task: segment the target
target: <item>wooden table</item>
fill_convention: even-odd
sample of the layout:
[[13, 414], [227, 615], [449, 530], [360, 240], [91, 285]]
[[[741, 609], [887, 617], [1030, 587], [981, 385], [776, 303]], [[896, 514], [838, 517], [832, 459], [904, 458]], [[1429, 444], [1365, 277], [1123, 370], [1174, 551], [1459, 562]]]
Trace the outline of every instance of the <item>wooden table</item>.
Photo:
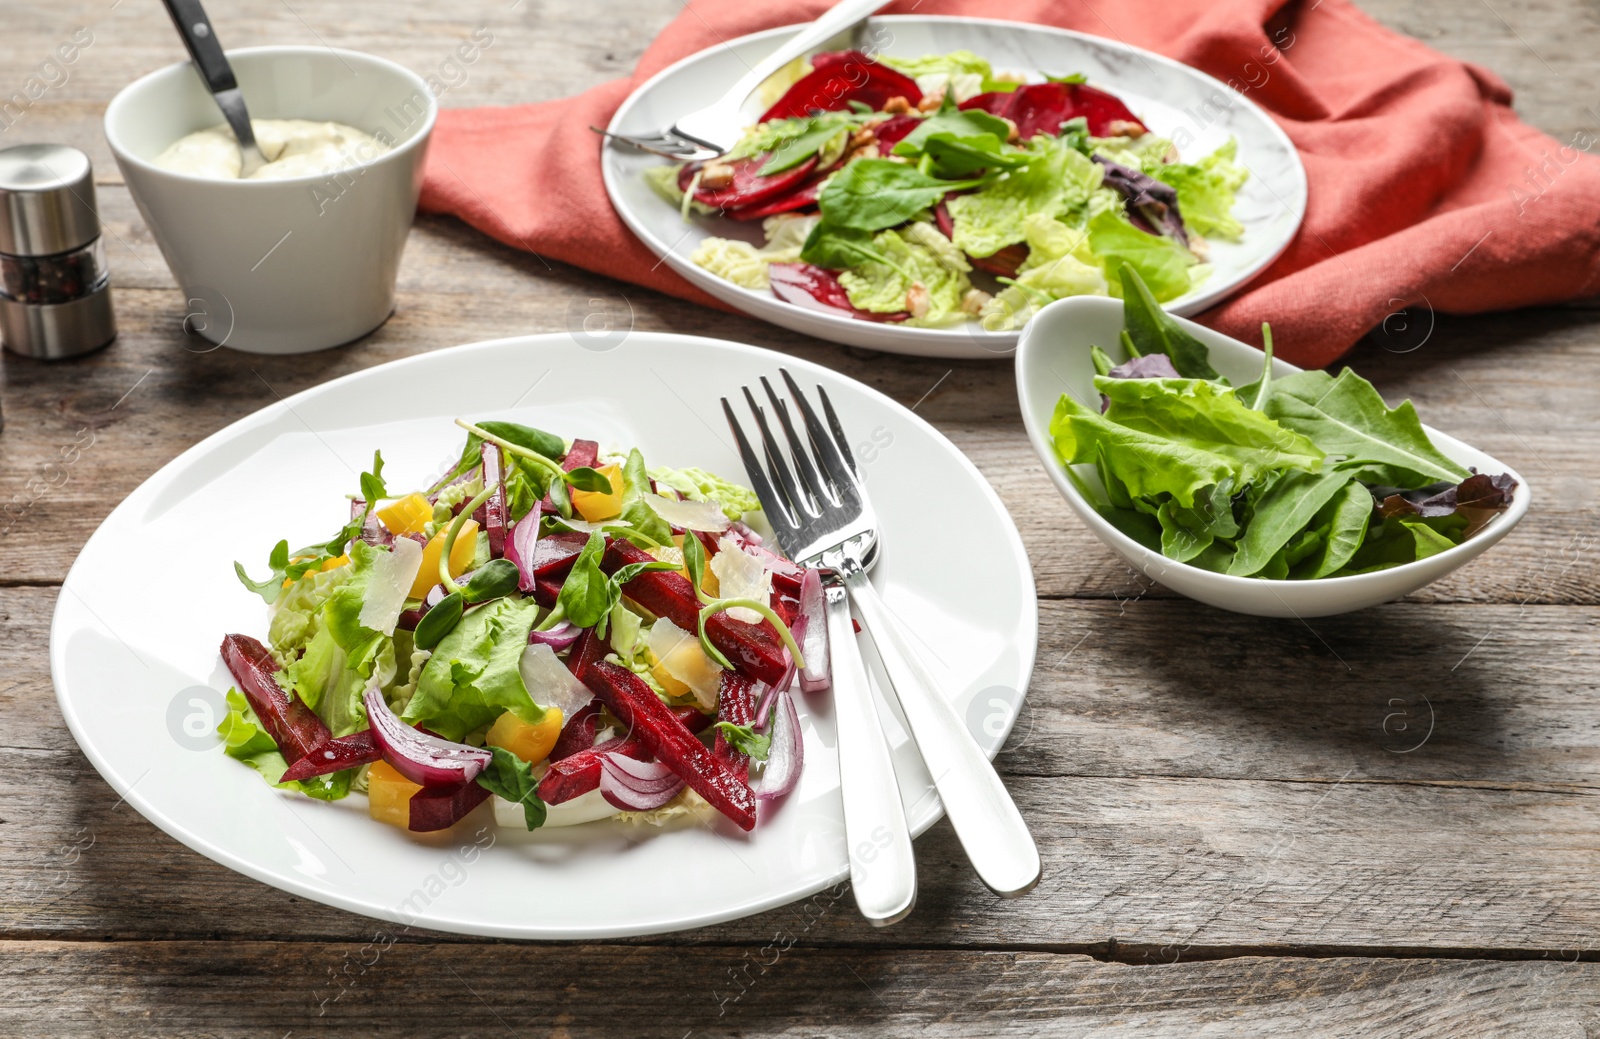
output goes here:
[[[53, 367], [6, 356], [0, 490], [8, 505], [0, 607], [0, 1034], [244, 1036], [903, 1035], [1593, 1035], [1600, 1026], [1600, 728], [1596, 460], [1600, 455], [1600, 340], [1591, 314], [1572, 308], [1434, 320], [1428, 338], [1393, 325], [1350, 357], [1392, 399], [1412, 397], [1430, 421], [1509, 461], [1538, 485], [1528, 520], [1489, 556], [1400, 603], [1311, 623], [1238, 617], [1188, 602], [1137, 578], [1069, 516], [1023, 439], [1008, 363], [942, 363], [847, 350], [529, 258], [447, 219], [420, 219], [401, 270], [399, 311], [379, 332], [344, 350], [285, 359], [190, 351], [175, 285], [120, 181], [99, 129], [104, 103], [132, 77], [183, 56], [163, 11], [152, 2], [2, 0], [0, 94], [8, 95], [81, 25], [94, 41], [0, 139], [73, 142], [95, 159], [123, 333], [111, 350]], [[57, 710], [45, 661], [56, 590], [86, 536], [137, 483], [199, 438], [285, 394], [385, 361], [461, 342], [567, 328], [569, 308], [592, 299], [631, 309], [636, 327], [707, 334], [769, 346], [831, 365], [918, 409], [976, 462], [1010, 507], [1033, 559], [1041, 609], [1039, 662], [1022, 719], [998, 762], [1042, 846], [1046, 879], [1029, 898], [1004, 903], [979, 886], [945, 823], [917, 841], [922, 897], [913, 916], [889, 931], [863, 925], [844, 890], [736, 923], [651, 939], [560, 946], [496, 943], [413, 931], [370, 945], [393, 927], [286, 895], [190, 853], [119, 802], [78, 751]], [[679, 7], [677, 0], [300, 3], [243, 0], [214, 6], [229, 44], [323, 41], [372, 51], [431, 73], [479, 26], [494, 40], [442, 102], [463, 105], [558, 97], [621, 74]], [[1390, 25], [1502, 72], [1518, 90], [1522, 115], [1562, 139], [1599, 128], [1594, 8], [1571, 0], [1455, 4], [1373, 0], [1367, 8]], [[152, 561], [151, 573], [181, 577], [185, 559]], [[54, 467], [63, 447], [83, 443], [75, 463]]]

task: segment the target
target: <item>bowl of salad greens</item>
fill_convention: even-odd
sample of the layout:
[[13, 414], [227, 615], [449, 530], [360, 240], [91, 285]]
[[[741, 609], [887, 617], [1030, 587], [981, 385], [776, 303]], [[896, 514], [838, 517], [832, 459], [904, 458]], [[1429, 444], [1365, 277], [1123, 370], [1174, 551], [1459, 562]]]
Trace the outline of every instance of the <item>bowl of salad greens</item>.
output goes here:
[[1134, 270], [1118, 271], [1125, 299], [1068, 299], [1045, 307], [1025, 331], [1016, 356], [1019, 399], [1030, 440], [1060, 492], [1092, 532], [1146, 575], [1189, 597], [1232, 611], [1265, 616], [1322, 616], [1347, 612], [1399, 598], [1461, 567], [1504, 537], [1526, 514], [1532, 495], [1523, 477], [1505, 463], [1421, 423], [1410, 400], [1391, 408], [1372, 384], [1353, 371], [1303, 371], [1272, 357], [1271, 326], [1263, 326], [1265, 352], [1162, 310]]
[[[1255, 105], [1191, 68], [1111, 41], [1015, 23], [919, 16], [871, 20], [870, 43], [811, 55], [771, 79], [746, 106], [744, 136], [730, 152], [709, 161], [675, 162], [612, 143], [601, 154], [607, 190], [623, 221], [667, 264], [706, 292], [763, 319], [847, 344], [932, 356], [996, 356], [1012, 352], [1019, 332], [1043, 306], [1063, 297], [1115, 295], [1114, 270], [1126, 264], [1138, 270], [1158, 300], [1178, 313], [1194, 313], [1236, 290], [1287, 246], [1304, 212], [1305, 176], [1288, 138]], [[749, 36], [684, 60], [646, 83], [620, 108], [609, 129], [617, 134], [653, 129], [713, 98], [743, 67], [740, 53], [762, 54], [791, 30]]]

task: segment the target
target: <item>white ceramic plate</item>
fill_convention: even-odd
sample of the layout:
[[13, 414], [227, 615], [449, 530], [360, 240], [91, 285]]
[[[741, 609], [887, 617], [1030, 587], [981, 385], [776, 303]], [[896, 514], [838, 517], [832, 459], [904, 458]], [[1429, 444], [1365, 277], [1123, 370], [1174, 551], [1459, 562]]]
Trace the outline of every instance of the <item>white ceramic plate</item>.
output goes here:
[[[358, 474], [381, 447], [391, 488], [426, 484], [459, 452], [458, 415], [516, 419], [571, 436], [640, 447], [651, 464], [698, 465], [743, 482], [718, 399], [785, 365], [805, 387], [822, 383], [838, 407], [882, 523], [884, 549], [873, 577], [890, 605], [930, 649], [927, 659], [990, 756], [1002, 744], [1030, 678], [1037, 634], [1035, 590], [1021, 539], [1001, 502], [971, 463], [939, 433], [903, 406], [851, 379], [805, 361], [729, 342], [636, 331], [621, 340], [577, 341], [565, 334], [506, 339], [429, 353], [350, 375], [269, 406], [202, 441], [156, 473], [114, 510], [84, 548], [65, 581], [52, 628], [51, 663], [59, 704], [80, 747], [118, 795], [170, 835], [220, 863], [298, 895], [367, 915], [447, 931], [520, 938], [592, 938], [661, 932], [740, 917], [816, 892], [847, 874], [833, 725], [827, 697], [798, 697], [807, 761], [800, 787], [783, 802], [766, 806], [752, 835], [729, 824], [658, 829], [610, 821], [531, 834], [494, 829], [488, 805], [441, 836], [412, 836], [368, 818], [362, 795], [331, 804], [276, 792], [216, 746], [214, 704], [232, 683], [217, 653], [225, 632], [265, 636], [267, 610], [232, 574], [235, 558], [259, 571], [273, 542], [313, 543], [338, 525]], [[897, 717], [886, 715], [909, 818], [918, 833], [941, 815], [939, 800]], [[961, 566], [933, 566], [957, 537], [964, 547]]]
[[[1121, 98], [1154, 132], [1174, 139], [1185, 159], [1199, 158], [1236, 136], [1239, 159], [1252, 172], [1233, 210], [1247, 229], [1240, 243], [1210, 242], [1213, 273], [1198, 289], [1167, 304], [1174, 313], [1195, 314], [1236, 292], [1282, 253], [1298, 229], [1306, 207], [1306, 176], [1291, 141], [1257, 105], [1212, 77], [1160, 55], [1096, 36], [1020, 23], [958, 17], [896, 16], [871, 19], [868, 30], [877, 53], [912, 57], [966, 48], [989, 60], [996, 70], [1023, 72], [1038, 80], [1042, 73], [1078, 72]], [[975, 322], [948, 329], [909, 328], [817, 313], [780, 301], [769, 292], [743, 289], [696, 266], [688, 259], [703, 238], [717, 235], [762, 243], [760, 222], [742, 223], [723, 218], [695, 218], [688, 224], [644, 183], [641, 172], [666, 160], [610, 143], [602, 148], [602, 169], [607, 192], [622, 220], [669, 266], [698, 287], [751, 316], [838, 343], [913, 355], [946, 358], [977, 358], [1009, 355], [1017, 345], [1018, 332], [986, 332]], [[651, 78], [624, 101], [608, 127], [614, 133], [651, 133], [716, 100], [746, 69], [797, 31], [792, 25], [739, 38], [687, 57]], [[759, 105], [751, 105], [750, 121], [759, 117]]]
[[[1458, 463], [1488, 474], [1508, 473], [1518, 483], [1510, 506], [1462, 544], [1425, 559], [1369, 574], [1314, 580], [1270, 580], [1221, 574], [1169, 559], [1123, 534], [1097, 512], [1068, 477], [1055, 452], [1049, 430], [1051, 417], [1063, 391], [1080, 401], [1096, 400], [1091, 345], [1099, 345], [1117, 362], [1128, 359], [1117, 338], [1124, 326], [1122, 302], [1113, 299], [1082, 297], [1057, 301], [1042, 309], [1023, 333], [1016, 364], [1019, 401], [1026, 429], [1037, 455], [1069, 506], [1093, 533], [1147, 576], [1191, 598], [1234, 612], [1275, 617], [1316, 617], [1348, 612], [1402, 597], [1463, 566], [1505, 537], [1529, 510], [1533, 492], [1520, 473], [1486, 453], [1423, 424], [1439, 451]], [[1211, 365], [1235, 386], [1248, 385], [1260, 377], [1263, 358], [1261, 350], [1180, 317], [1179, 324], [1209, 347]], [[1093, 466], [1079, 465], [1076, 470], [1091, 487], [1104, 489]], [[1301, 370], [1275, 358], [1274, 376], [1285, 376]]]

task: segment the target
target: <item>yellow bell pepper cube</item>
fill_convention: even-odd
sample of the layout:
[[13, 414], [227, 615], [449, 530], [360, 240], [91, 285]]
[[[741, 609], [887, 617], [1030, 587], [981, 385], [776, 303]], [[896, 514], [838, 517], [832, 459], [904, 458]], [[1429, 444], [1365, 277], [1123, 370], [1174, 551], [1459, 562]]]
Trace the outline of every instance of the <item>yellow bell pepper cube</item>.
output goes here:
[[[437, 533], [424, 547], [422, 562], [409, 593], [410, 599], [422, 599], [434, 585], [439, 583], [439, 562], [448, 528]], [[466, 519], [452, 548], [449, 563], [451, 577], [458, 576], [470, 567], [476, 556], [478, 526], [475, 520]]]
[[422, 532], [433, 515], [433, 507], [423, 495], [414, 493], [376, 510], [376, 514], [392, 535], [401, 535]]
[[664, 665], [658, 662], [651, 669], [650, 674], [671, 697], [680, 698], [693, 695], [691, 687], [677, 679], [668, 672]]
[[409, 806], [412, 796], [423, 788], [407, 779], [385, 761], [377, 761], [370, 766], [367, 773], [369, 813], [373, 819], [409, 830]]
[[622, 508], [623, 483], [620, 466], [614, 463], [598, 468], [599, 472], [606, 476], [611, 486], [611, 492], [591, 492], [573, 489], [570, 494], [572, 505], [582, 518], [590, 522], [597, 522], [615, 518], [621, 514]]
[[563, 722], [562, 713], [559, 708], [547, 708], [543, 720], [532, 724], [525, 722], [509, 711], [501, 715], [486, 733], [485, 744], [504, 748], [530, 764], [537, 764], [548, 757], [560, 734]]
[[[348, 555], [342, 555], [340, 556], [326, 560], [320, 568], [320, 572], [325, 572], [350, 563]], [[308, 576], [319, 571], [315, 569], [306, 571], [300, 579], [303, 580]], [[283, 587], [287, 588], [294, 581], [287, 579], [283, 582]]]
[[[720, 581], [716, 574], [708, 565], [703, 571], [701, 588], [709, 597], [718, 598], [720, 590]], [[691, 576], [682, 556], [682, 548], [685, 537], [690, 535], [681, 534], [672, 536], [679, 553], [679, 563], [678, 572], [687, 580], [691, 580]]]

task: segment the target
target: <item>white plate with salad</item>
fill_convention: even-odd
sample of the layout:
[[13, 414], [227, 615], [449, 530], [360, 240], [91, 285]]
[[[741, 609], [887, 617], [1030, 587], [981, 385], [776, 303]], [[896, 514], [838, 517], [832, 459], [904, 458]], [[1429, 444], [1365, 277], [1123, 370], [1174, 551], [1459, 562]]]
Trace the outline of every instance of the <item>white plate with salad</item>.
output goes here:
[[[113, 511], [74, 562], [54, 617], [50, 655], [58, 699], [72, 734], [117, 795], [185, 845], [250, 876], [304, 897], [407, 926], [518, 938], [589, 938], [653, 933], [723, 921], [787, 903], [844, 878], [847, 869], [825, 649], [808, 626], [810, 579], [776, 554], [753, 495], [725, 478], [742, 470], [717, 402], [724, 393], [785, 367], [828, 392], [880, 512], [883, 551], [873, 576], [991, 756], [1008, 733], [1031, 674], [1038, 626], [1031, 571], [1017, 531], [995, 493], [953, 444], [897, 402], [823, 367], [734, 343], [640, 331], [600, 351], [565, 334], [499, 340], [430, 353], [356, 373], [273, 404], [202, 441], [151, 477]], [[937, 795], [902, 725], [886, 716], [910, 823], [920, 833], [941, 814]]]
[[[1291, 141], [1260, 108], [1221, 82], [1175, 61], [1121, 43], [1062, 29], [963, 17], [893, 16], [871, 19], [859, 49], [816, 54], [775, 76], [745, 106], [749, 126], [738, 147], [718, 160], [684, 165], [613, 142], [602, 147], [602, 171], [608, 194], [620, 217], [664, 262], [695, 285], [747, 314], [843, 344], [923, 356], [979, 358], [1010, 354], [1032, 314], [1057, 298], [1116, 294], [1120, 266], [1134, 266], [1167, 310], [1196, 314], [1240, 289], [1284, 251], [1299, 228], [1306, 206], [1306, 176]], [[752, 64], [796, 31], [785, 26], [719, 44], [659, 72], [624, 101], [607, 129], [614, 134], [648, 134], [713, 101]]]

